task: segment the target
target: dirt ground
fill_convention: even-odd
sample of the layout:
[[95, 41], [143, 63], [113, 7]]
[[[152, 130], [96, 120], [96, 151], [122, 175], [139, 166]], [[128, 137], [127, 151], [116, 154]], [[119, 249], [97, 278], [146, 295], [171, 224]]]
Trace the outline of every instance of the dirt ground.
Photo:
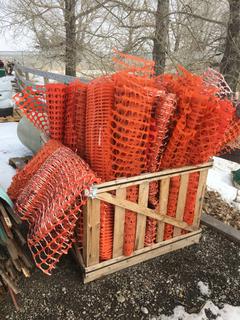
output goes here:
[[[216, 305], [221, 306], [224, 302], [240, 307], [240, 245], [233, 243], [211, 229], [204, 227], [202, 239], [199, 245], [195, 245], [164, 256], [159, 257], [85, 285], [81, 281], [81, 274], [73, 259], [69, 256], [64, 258], [52, 276], [46, 276], [40, 270], [35, 270], [30, 279], [22, 279], [20, 285], [23, 291], [18, 296], [18, 300], [21, 305], [21, 310], [16, 313], [9, 297], [0, 302], [0, 319], [19, 320], [43, 320], [120, 319], [147, 319], [156, 320], [160, 314], [171, 314], [175, 306], [183, 305], [188, 312], [198, 312], [204, 304], [206, 300], [211, 299]], [[209, 297], [201, 295], [197, 285], [198, 281], [208, 282], [211, 292]], [[216, 319], [209, 311], [208, 319]]]

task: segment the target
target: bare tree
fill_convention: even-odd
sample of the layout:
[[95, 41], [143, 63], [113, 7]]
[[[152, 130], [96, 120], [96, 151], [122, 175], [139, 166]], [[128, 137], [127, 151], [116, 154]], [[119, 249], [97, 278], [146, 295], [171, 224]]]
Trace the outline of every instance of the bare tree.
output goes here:
[[5, 17], [2, 23], [5, 27], [10, 27], [16, 29], [25, 27], [25, 30], [31, 30], [35, 43], [35, 47], [41, 50], [42, 54], [46, 56], [51, 60], [57, 60], [65, 62], [65, 70], [66, 74], [76, 76], [76, 67], [83, 56], [83, 48], [88, 45], [89, 36], [87, 39], [88, 30], [94, 34], [93, 27], [96, 19], [99, 19], [98, 12], [104, 4], [109, 1], [103, 0], [98, 1], [90, 0], [85, 1], [81, 0], [53, 0], [49, 1], [45, 0], [13, 0], [10, 2], [6, 0], [1, 0], [2, 14]]
[[221, 63], [220, 69], [226, 80], [233, 91], [236, 91], [238, 83], [240, 72], [240, 0], [229, 0], [229, 19], [228, 24], [226, 41], [224, 54]]
[[156, 75], [158, 75], [164, 72], [165, 67], [166, 63], [166, 53], [168, 50], [168, 46], [169, 24], [169, 0], [158, 0], [157, 3], [157, 8], [155, 16], [155, 31], [153, 41], [153, 58], [155, 62], [155, 71]]

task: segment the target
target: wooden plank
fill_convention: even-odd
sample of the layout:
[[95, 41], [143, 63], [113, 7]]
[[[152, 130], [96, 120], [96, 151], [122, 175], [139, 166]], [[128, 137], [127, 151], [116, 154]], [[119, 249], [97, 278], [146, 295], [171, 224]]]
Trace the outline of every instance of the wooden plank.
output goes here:
[[[183, 239], [186, 239], [195, 235], [197, 235], [201, 234], [202, 230], [200, 228], [199, 230], [189, 233], [179, 236], [175, 238], [172, 238], [168, 240], [163, 241], [160, 243], [156, 243], [138, 250], [134, 251], [132, 255], [130, 256], [136, 256], [149, 251], [154, 250], [158, 248], [163, 247], [167, 245], [169, 245]], [[91, 266], [85, 268], [86, 272], [88, 272], [93, 271], [106, 266], [116, 263], [127, 257], [125, 256], [120, 256], [110, 260], [104, 261], [94, 266], [95, 265]]]
[[206, 225], [212, 228], [226, 237], [233, 241], [240, 243], [240, 231], [235, 228], [220, 221], [214, 217], [206, 214], [203, 214], [201, 218], [201, 222]]
[[206, 170], [201, 172], [200, 173], [198, 187], [197, 191], [195, 207], [194, 214], [193, 226], [199, 227], [201, 215], [202, 208], [202, 204], [204, 199], [204, 195], [206, 186], [206, 181], [208, 173], [208, 170]]
[[[170, 178], [167, 178], [160, 181], [160, 189], [159, 202], [160, 212], [162, 215], [166, 215], [167, 214], [168, 198], [169, 194]], [[165, 223], [161, 222], [158, 222], [157, 227], [157, 231], [156, 240], [157, 242], [161, 242], [163, 240], [164, 234]]]
[[153, 258], [185, 247], [199, 242], [201, 234], [198, 233], [174, 242], [154, 249], [152, 248], [146, 252], [128, 257], [121, 257], [117, 262], [107, 266], [103, 267], [99, 264], [97, 270], [93, 271], [86, 270], [84, 282], [85, 283], [89, 282], [101, 277], [123, 269]]
[[[135, 245], [135, 249], [140, 249], [144, 247], [145, 234], [146, 224], [146, 216], [144, 215], [139, 215], [138, 213], [137, 218], [136, 234]], [[149, 188], [149, 183], [147, 182], [143, 182], [139, 187], [139, 198], [138, 203], [139, 205], [147, 208], [148, 204]]]
[[100, 193], [102, 194], [97, 194], [96, 197], [97, 199], [105, 201], [114, 205], [119, 206], [123, 208], [131, 211], [136, 212], [149, 217], [163, 222], [168, 223], [188, 231], [195, 231], [196, 229], [195, 227], [191, 226], [184, 222], [180, 221], [175, 218], [167, 216], [160, 215], [156, 213], [157, 212], [153, 210], [139, 205], [139, 204], [126, 200], [117, 200], [116, 197], [108, 193]]
[[189, 166], [173, 169], [164, 170], [159, 172], [144, 174], [137, 176], [126, 178], [122, 178], [112, 181], [106, 182], [101, 184], [93, 185], [93, 189], [94, 187], [96, 193], [100, 193], [130, 186], [138, 185], [146, 181], [151, 182], [151, 181], [155, 181], [180, 175], [182, 173], [187, 173], [200, 172], [207, 169], [212, 167], [213, 162], [210, 162], [200, 165], [193, 166]]
[[[182, 174], [181, 177], [179, 192], [178, 197], [176, 212], [176, 218], [181, 221], [183, 220], [184, 213], [186, 200], [188, 187], [189, 178], [189, 174]], [[173, 236], [175, 237], [180, 235], [182, 230], [179, 228], [175, 227], [174, 229]]]
[[1, 202], [0, 203], [0, 210], [4, 219], [5, 222], [8, 228], [12, 228], [12, 223], [5, 208]]
[[[114, 225], [114, 229], [113, 248], [113, 258], [117, 257], [122, 255], [123, 250], [124, 230], [125, 213], [125, 209], [117, 206], [115, 206]], [[120, 189], [116, 191], [116, 198], [121, 200], [125, 200], [126, 198], [126, 188], [122, 189]]]
[[96, 264], [99, 262], [99, 250], [100, 228], [100, 201], [97, 199], [88, 199], [87, 206], [88, 207], [84, 209], [84, 238], [83, 243], [84, 241], [83, 248], [84, 262], [86, 266], [88, 266]]

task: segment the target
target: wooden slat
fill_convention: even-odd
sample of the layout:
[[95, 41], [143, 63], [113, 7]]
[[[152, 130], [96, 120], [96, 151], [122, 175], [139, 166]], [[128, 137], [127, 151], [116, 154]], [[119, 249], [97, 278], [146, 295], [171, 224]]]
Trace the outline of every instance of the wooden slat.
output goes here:
[[[168, 200], [169, 192], [170, 178], [167, 178], [160, 181], [160, 191], [159, 202], [160, 212], [162, 215], [166, 215], [167, 213]], [[156, 241], [158, 242], [163, 241], [165, 223], [161, 222], [158, 222], [157, 228], [157, 232]]]
[[1, 202], [0, 203], [0, 210], [4, 219], [5, 222], [8, 228], [12, 228], [12, 223], [5, 208]]
[[[187, 194], [189, 177], [189, 174], [182, 174], [181, 177], [179, 192], [178, 197], [176, 212], [176, 218], [181, 221], [183, 220], [185, 206]], [[175, 237], [181, 234], [181, 229], [176, 227], [174, 229], [173, 236]]]
[[97, 196], [95, 197], [100, 200], [105, 201], [114, 205], [119, 206], [125, 209], [145, 215], [149, 217], [163, 222], [172, 224], [173, 225], [188, 231], [193, 231], [197, 229], [193, 227], [188, 225], [187, 223], [180, 221], [175, 218], [170, 217], [157, 214], [154, 210], [141, 206], [139, 204], [126, 200], [117, 200], [116, 197], [108, 193], [103, 193], [95, 195]]
[[153, 247], [149, 247], [141, 249], [133, 253], [133, 255], [129, 257], [124, 257], [124, 256], [110, 260], [88, 268], [86, 268], [86, 272], [84, 282], [85, 283], [89, 282], [101, 277], [123, 269], [144, 261], [148, 260], [153, 258], [185, 247], [199, 242], [201, 234], [201, 230], [194, 233], [179, 237], [179, 239], [170, 239], [172, 240], [176, 240], [169, 243], [165, 241], [161, 244], [157, 244]]
[[96, 193], [99, 193], [118, 189], [119, 188], [123, 188], [131, 186], [138, 185], [146, 181], [148, 182], [155, 181], [180, 175], [182, 173], [187, 173], [200, 172], [209, 168], [212, 167], [213, 162], [208, 162], [208, 163], [200, 165], [193, 166], [189, 166], [173, 169], [164, 170], [159, 172], [153, 173], [144, 174], [137, 176], [126, 178], [122, 178], [112, 181], [111, 181], [96, 185], [93, 185], [93, 189], [94, 188]]
[[96, 264], [99, 262], [99, 250], [100, 228], [100, 201], [97, 199], [89, 199], [88, 198], [87, 207], [84, 211], [84, 243], [83, 248], [84, 262], [86, 266], [88, 266]]
[[[114, 229], [113, 248], [113, 258], [117, 257], [122, 255], [123, 250], [124, 230], [125, 213], [125, 209], [117, 206], [115, 206], [114, 225]], [[116, 191], [116, 198], [121, 200], [125, 200], [126, 198], [126, 188], [122, 189], [120, 189]]]
[[[137, 218], [136, 234], [135, 245], [135, 249], [140, 249], [144, 247], [145, 232], [146, 226], [146, 216], [142, 215], [138, 215]], [[139, 205], [147, 208], [148, 202], [149, 188], [149, 184], [147, 181], [139, 186], [139, 198], [138, 203]]]
[[200, 223], [202, 207], [206, 185], [206, 181], [208, 173], [208, 170], [206, 170], [201, 172], [200, 173], [198, 187], [197, 191], [195, 207], [194, 214], [193, 226], [194, 226], [198, 227]]

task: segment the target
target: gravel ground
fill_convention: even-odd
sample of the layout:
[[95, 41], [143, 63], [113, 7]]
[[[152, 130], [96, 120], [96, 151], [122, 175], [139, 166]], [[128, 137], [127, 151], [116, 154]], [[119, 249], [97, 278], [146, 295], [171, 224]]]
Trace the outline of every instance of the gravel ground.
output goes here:
[[[224, 302], [240, 307], [240, 246], [228, 240], [211, 229], [204, 227], [202, 239], [199, 245], [195, 245], [164, 256], [159, 257], [85, 285], [81, 281], [81, 274], [73, 259], [69, 256], [64, 258], [52, 276], [46, 276], [40, 270], [35, 270], [30, 279], [22, 279], [20, 284], [22, 291], [18, 298], [21, 308], [19, 312], [15, 311], [9, 297], [0, 302], [0, 319], [19, 320], [44, 320], [117, 319], [149, 319], [153, 320], [162, 313], [171, 314], [175, 306], [183, 305], [188, 312], [198, 312], [204, 304], [206, 300], [211, 299], [216, 305], [221, 306]], [[207, 283], [212, 294], [208, 297], [201, 294], [197, 285], [199, 281]], [[208, 319], [216, 319], [209, 311]]]
[[213, 216], [219, 220], [239, 230], [240, 230], [240, 212], [239, 210], [235, 208], [230, 206], [229, 204], [222, 200], [220, 195], [216, 192], [211, 191], [207, 191], [205, 195], [203, 206], [203, 211], [208, 214]]

